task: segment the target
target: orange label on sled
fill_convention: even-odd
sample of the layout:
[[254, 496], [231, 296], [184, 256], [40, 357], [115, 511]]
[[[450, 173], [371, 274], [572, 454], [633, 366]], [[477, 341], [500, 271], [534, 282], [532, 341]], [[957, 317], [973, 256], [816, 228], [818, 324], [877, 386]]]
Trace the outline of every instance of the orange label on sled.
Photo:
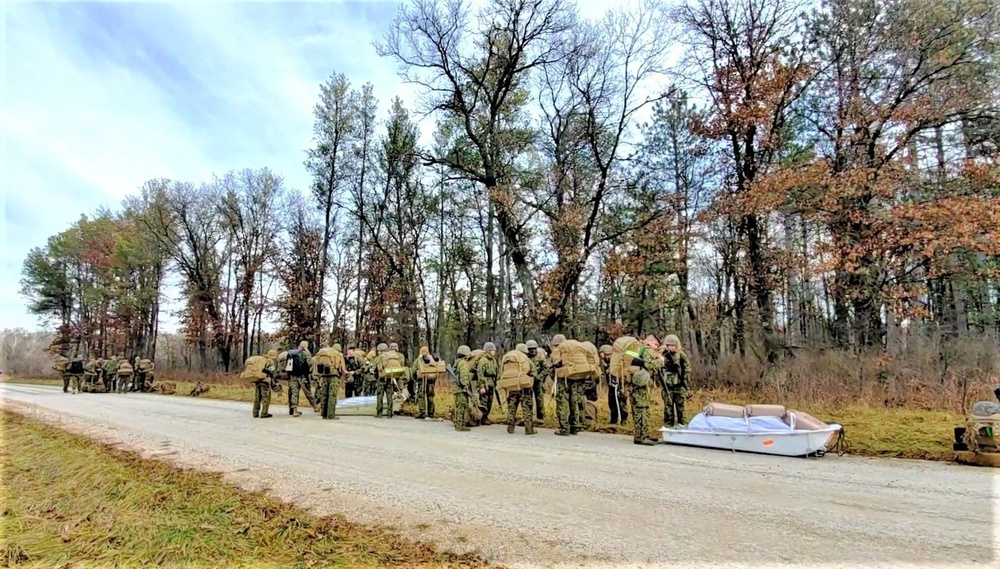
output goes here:
[[772, 439], [767, 439], [762, 442], [762, 445], [765, 447], [769, 447], [773, 445], [774, 444], [774, 440]]

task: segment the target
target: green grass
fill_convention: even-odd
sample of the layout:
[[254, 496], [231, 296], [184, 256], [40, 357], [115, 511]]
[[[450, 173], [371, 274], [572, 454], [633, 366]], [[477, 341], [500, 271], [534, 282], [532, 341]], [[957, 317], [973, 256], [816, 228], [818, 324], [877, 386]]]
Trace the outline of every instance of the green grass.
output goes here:
[[[787, 402], [786, 407], [808, 412], [825, 421], [838, 423], [844, 426], [850, 453], [855, 455], [940, 460], [952, 460], [953, 427], [964, 425], [965, 417], [951, 412], [901, 408], [888, 409], [864, 404], [846, 405], [832, 405], [823, 403]], [[743, 405], [757, 402], [745, 394], [729, 391], [701, 391], [694, 391], [685, 409], [688, 419], [710, 401], [716, 401]], [[253, 401], [253, 390], [245, 384], [211, 384], [211, 390], [201, 397], [248, 402]], [[631, 421], [627, 426], [608, 425], [609, 412], [604, 398], [598, 402], [599, 418], [598, 430], [606, 433], [632, 435]], [[437, 415], [442, 418], [449, 418], [453, 400], [450, 393], [440, 389], [435, 400]], [[654, 389], [651, 413], [653, 431], [660, 427], [663, 413], [658, 389]], [[554, 403], [546, 396], [546, 419], [544, 427], [557, 428]], [[282, 407], [287, 404], [287, 388], [272, 397], [272, 406]], [[190, 382], [177, 382], [177, 395], [186, 397], [194, 385]], [[504, 422], [506, 407], [502, 410], [495, 404], [491, 418], [492, 422]], [[19, 380], [19, 383], [62, 385], [59, 380]], [[403, 414], [415, 415], [417, 411], [415, 405], [407, 404], [403, 408]]]
[[364, 527], [337, 517], [317, 517], [259, 492], [247, 492], [221, 481], [221, 475], [173, 468], [166, 463], [144, 459], [4, 410], [0, 415], [4, 443], [0, 449], [0, 566], [63, 567], [134, 567], [148, 565], [171, 567], [485, 567], [483, 560], [471, 555], [459, 556], [438, 552], [429, 546], [402, 539], [390, 530]]

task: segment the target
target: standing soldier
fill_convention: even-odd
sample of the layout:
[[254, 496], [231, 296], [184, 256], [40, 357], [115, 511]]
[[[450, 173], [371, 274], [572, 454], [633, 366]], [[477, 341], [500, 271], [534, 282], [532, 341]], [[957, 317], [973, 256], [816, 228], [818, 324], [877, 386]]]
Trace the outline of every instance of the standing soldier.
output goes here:
[[389, 417], [391, 417], [392, 409], [392, 399], [391, 401], [392, 390], [389, 384], [389, 379], [382, 377], [379, 371], [382, 354], [388, 351], [388, 345], [384, 343], [379, 343], [375, 349], [376, 354], [372, 362], [372, 366], [375, 379], [376, 417], [382, 418], [384, 406], [388, 406]]
[[63, 381], [63, 392], [68, 393], [69, 391], [70, 377], [68, 373], [69, 359], [60, 353], [56, 358], [51, 368], [59, 373]]
[[308, 341], [303, 340], [296, 349], [288, 350], [285, 369], [289, 377], [289, 391], [288, 396], [289, 414], [295, 417], [302, 416], [298, 409], [300, 388], [304, 391], [307, 400], [314, 410], [318, 412], [318, 407], [311, 392], [309, 377], [312, 356], [308, 349]]
[[[73, 358], [68, 363], [66, 371], [66, 376], [72, 383], [72, 392], [77, 395], [80, 391], [82, 379], [85, 373], [85, 362], [79, 354], [74, 354]], [[67, 383], [67, 379], [64, 379], [64, 392]]]
[[690, 362], [688, 357], [681, 347], [678, 336], [671, 334], [664, 339], [664, 362], [661, 374], [662, 382], [662, 394], [664, 405], [664, 426], [669, 427], [684, 424], [684, 406], [687, 395], [687, 380], [690, 376]]
[[565, 436], [578, 434], [583, 428], [581, 411], [584, 405], [584, 400], [581, 381], [577, 379], [571, 380], [567, 377], [560, 378], [560, 368], [568, 365], [563, 356], [565, 350], [560, 347], [568, 339], [562, 334], [557, 334], [552, 338], [551, 345], [552, 349], [551, 362], [552, 366], [555, 370], [555, 381], [553, 389], [557, 405], [557, 415], [559, 426], [556, 435]]
[[136, 372], [136, 381], [139, 391], [146, 392], [152, 391], [154, 380], [154, 362], [148, 358], [139, 359], [137, 356], [137, 363], [135, 368]]
[[346, 375], [346, 367], [340, 344], [338, 343], [329, 348], [324, 347], [318, 351], [317, 355], [313, 358], [314, 374], [320, 377], [321, 392], [317, 394], [318, 402], [322, 419], [337, 419], [335, 412], [340, 382], [340, 378]]
[[[90, 358], [86, 363], [84, 367], [84, 379], [82, 389], [87, 392], [94, 392], [98, 391], [98, 383], [97, 379], [98, 371], [96, 359]], [[103, 391], [103, 386], [100, 390]]]
[[468, 395], [472, 380], [467, 359], [471, 352], [468, 346], [462, 344], [457, 351], [457, 357], [454, 364], [455, 377], [453, 377], [453, 386], [452, 391], [454, 396], [453, 421], [455, 430], [462, 432], [471, 431], [466, 424], [469, 400]]
[[275, 359], [278, 355], [276, 350], [271, 349], [266, 356], [252, 356], [246, 360], [244, 370], [240, 377], [254, 384], [254, 398], [252, 412], [253, 418], [268, 418], [272, 417], [269, 410], [272, 383], [275, 379]]
[[633, 413], [634, 429], [634, 444], [649, 446], [657, 443], [648, 437], [648, 431], [650, 419], [650, 387], [652, 383], [652, 378], [660, 374], [661, 362], [660, 357], [656, 350], [657, 344], [655, 337], [649, 336], [646, 340], [646, 345], [640, 350], [639, 354], [633, 354], [632, 364], [640, 368], [632, 375], [629, 393]]
[[110, 384], [109, 388], [109, 392], [115, 392], [120, 391], [117, 374], [118, 363], [113, 355], [111, 356], [104, 362], [103, 369], [104, 376], [106, 384]]
[[387, 346], [383, 343], [378, 345], [379, 354], [376, 358], [377, 385], [376, 402], [376, 416], [388, 418], [392, 418], [394, 405], [393, 396], [396, 391], [401, 389], [401, 384], [405, 385], [407, 370], [404, 357], [398, 351], [398, 346], [395, 342]]
[[95, 363], [95, 382], [103, 388], [103, 392], [109, 392], [112, 390], [111, 383], [105, 376], [104, 371], [104, 367], [105, 361], [103, 357], [98, 357]]
[[[515, 433], [517, 407], [521, 406], [526, 436], [537, 434], [533, 426], [534, 412], [532, 408], [534, 399], [533, 384], [535, 369], [535, 365], [531, 362], [526, 344], [520, 343], [516, 346], [517, 354], [511, 353], [505, 354], [502, 361], [500, 383], [507, 392], [507, 432], [511, 434]], [[521, 372], [527, 368], [527, 379]], [[516, 355], [523, 353], [523, 357]]]
[[362, 380], [360, 373], [362, 366], [362, 362], [357, 355], [354, 346], [348, 346], [345, 361], [345, 367], [347, 374], [345, 381], [345, 398], [351, 398], [362, 394]]
[[362, 364], [362, 373], [363, 377], [362, 390], [362, 395], [366, 397], [374, 396], [376, 393], [376, 377], [375, 362], [377, 355], [376, 350], [372, 349], [366, 355]]
[[127, 359], [123, 355], [119, 355], [116, 357], [117, 363], [117, 380], [119, 387], [119, 393], [124, 393], [129, 391], [130, 386], [133, 382], [134, 373], [134, 369]]
[[440, 376], [443, 365], [437, 355], [432, 356], [427, 346], [422, 346], [413, 367], [412, 374], [415, 378], [415, 395], [418, 407], [417, 419], [433, 419], [436, 411], [434, 402], [436, 381]]
[[496, 359], [496, 345], [492, 342], [486, 342], [483, 346], [483, 353], [478, 362], [476, 368], [476, 375], [478, 379], [478, 383], [483, 411], [483, 418], [480, 425], [487, 426], [492, 424], [489, 418], [493, 404], [498, 372], [498, 363]]
[[535, 340], [530, 340], [526, 343], [529, 357], [535, 365], [533, 385], [534, 403], [536, 418], [539, 423], [544, 422], [544, 384], [551, 371], [550, 364], [546, 355], [539, 347]]

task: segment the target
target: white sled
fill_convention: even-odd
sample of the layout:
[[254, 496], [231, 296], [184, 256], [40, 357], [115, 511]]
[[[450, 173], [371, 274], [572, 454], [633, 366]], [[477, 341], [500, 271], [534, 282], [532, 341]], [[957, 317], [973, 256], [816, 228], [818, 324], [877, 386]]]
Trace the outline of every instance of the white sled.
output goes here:
[[737, 418], [714, 416], [699, 412], [685, 428], [660, 428], [663, 443], [670, 444], [793, 457], [823, 455], [833, 445], [843, 428], [837, 424], [826, 425], [821, 428], [806, 430], [796, 428], [793, 414], [789, 426], [781, 417], [765, 416]]
[[[336, 415], [341, 416], [375, 416], [377, 408], [376, 400], [375, 396], [360, 396], [337, 400]], [[398, 412], [401, 407], [401, 401], [397, 398], [393, 396], [393, 411]]]

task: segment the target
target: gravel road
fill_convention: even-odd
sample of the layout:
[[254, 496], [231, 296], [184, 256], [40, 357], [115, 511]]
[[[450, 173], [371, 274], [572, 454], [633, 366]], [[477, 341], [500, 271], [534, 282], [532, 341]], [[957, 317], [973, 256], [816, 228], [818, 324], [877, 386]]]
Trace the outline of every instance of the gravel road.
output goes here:
[[274, 419], [252, 420], [248, 404], [148, 394], [63, 394], [59, 388], [4, 384], [0, 389], [2, 406], [184, 466], [224, 472], [228, 480], [249, 488], [261, 488], [322, 514], [339, 513], [358, 521], [395, 527], [404, 534], [459, 551], [478, 550], [489, 558], [512, 567], [599, 566], [736, 567], [797, 564], [828, 567], [999, 566], [1000, 534], [993, 513], [1000, 503], [995, 492], [996, 471], [947, 464], [828, 456], [821, 459], [794, 459], [669, 446], [639, 447], [628, 437], [584, 433], [567, 439], [542, 429], [538, 436], [508, 435], [503, 426], [480, 427], [468, 433], [456, 433], [447, 422], [350, 417], [328, 422], [309, 411], [293, 419], [276, 406]]

